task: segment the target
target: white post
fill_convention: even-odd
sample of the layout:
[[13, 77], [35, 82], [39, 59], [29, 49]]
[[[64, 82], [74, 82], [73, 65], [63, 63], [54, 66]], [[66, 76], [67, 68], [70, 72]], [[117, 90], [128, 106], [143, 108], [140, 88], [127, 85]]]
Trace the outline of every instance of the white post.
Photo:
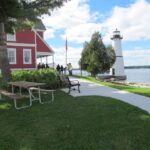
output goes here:
[[54, 55], [53, 53], [52, 57], [53, 69], [55, 68], [54, 63]]
[[67, 67], [67, 49], [66, 51], [66, 56], [65, 63]]
[[66, 37], [65, 48], [66, 54], [65, 58], [66, 68], [67, 66], [67, 56], [68, 46], [67, 35]]
[[49, 56], [46, 56], [46, 64], [48, 64], [48, 58], [47, 57]]

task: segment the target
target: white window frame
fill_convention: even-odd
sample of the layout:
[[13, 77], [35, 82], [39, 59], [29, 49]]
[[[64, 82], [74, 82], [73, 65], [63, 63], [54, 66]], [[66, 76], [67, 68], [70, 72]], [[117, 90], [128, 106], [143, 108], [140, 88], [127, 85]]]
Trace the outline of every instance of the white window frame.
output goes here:
[[[16, 60], [16, 49], [14, 48], [8, 48], [7, 50], [8, 54], [9, 64], [16, 64], [17, 63]], [[14, 61], [12, 63], [9, 58], [9, 53], [12, 52], [14, 53]]]
[[16, 34], [15, 33], [13, 34], [7, 34], [7, 41], [16, 41]]
[[[23, 49], [23, 63], [26, 64], [32, 64], [32, 56], [31, 49]], [[25, 53], [28, 52], [29, 52], [29, 57], [30, 55], [29, 62], [26, 62], [25, 59]]]

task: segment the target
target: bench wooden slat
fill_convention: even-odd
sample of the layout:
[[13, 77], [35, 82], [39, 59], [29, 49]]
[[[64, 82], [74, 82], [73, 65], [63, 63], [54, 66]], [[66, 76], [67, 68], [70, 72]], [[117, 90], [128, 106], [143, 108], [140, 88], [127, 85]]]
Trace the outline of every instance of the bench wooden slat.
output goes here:
[[0, 97], [1, 99], [1, 95], [7, 96], [8, 97], [14, 101], [14, 107], [18, 110], [25, 108], [27, 108], [31, 107], [31, 104], [22, 106], [20, 106], [18, 108], [17, 104], [17, 100], [19, 100], [25, 98], [25, 96], [23, 95], [18, 94], [9, 92], [4, 90], [1, 90], [0, 88]]
[[43, 92], [54, 92], [56, 90], [44, 89], [33, 87], [31, 87], [30, 90], [39, 90]]
[[4, 90], [0, 90], [0, 94], [1, 94], [13, 99], [21, 99], [25, 97], [23, 96], [18, 94], [12, 93], [9, 92]]

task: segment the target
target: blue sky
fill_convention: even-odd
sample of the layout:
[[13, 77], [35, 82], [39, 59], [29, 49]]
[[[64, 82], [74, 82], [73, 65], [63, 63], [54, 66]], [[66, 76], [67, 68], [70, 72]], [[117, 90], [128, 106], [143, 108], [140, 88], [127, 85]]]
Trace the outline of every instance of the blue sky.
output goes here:
[[41, 18], [47, 29], [45, 33], [45, 39], [55, 52], [55, 63], [65, 65], [65, 40], [67, 35], [68, 43], [68, 63], [71, 62], [74, 68], [78, 67], [78, 62], [80, 58], [83, 47], [84, 42], [90, 40], [91, 36], [95, 31], [99, 31], [102, 35], [104, 44], [106, 45], [111, 44], [112, 41], [110, 39], [112, 33], [116, 28], [120, 31], [123, 36], [122, 45], [122, 49], [124, 58], [124, 62], [125, 66], [138, 65], [150, 65], [150, 29], [149, 25], [150, 21], [150, 0], [97, 0], [72, 0], [68, 2], [63, 6], [59, 9], [53, 11], [50, 16], [45, 15]]

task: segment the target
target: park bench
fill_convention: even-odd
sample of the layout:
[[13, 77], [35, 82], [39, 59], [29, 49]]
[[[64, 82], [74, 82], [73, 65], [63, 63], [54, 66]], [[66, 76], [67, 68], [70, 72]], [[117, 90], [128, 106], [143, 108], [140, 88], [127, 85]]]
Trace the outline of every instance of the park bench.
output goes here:
[[[65, 87], [69, 88], [68, 94], [69, 93], [70, 95], [71, 90], [78, 90], [79, 94], [80, 92], [80, 84], [78, 80], [70, 80], [68, 76], [64, 75], [59, 75], [60, 80], [61, 82], [61, 86], [65, 86]], [[75, 88], [76, 86], [77, 88], [78, 89]]]
[[26, 106], [28, 105], [25, 106], [19, 107], [17, 105], [17, 100], [20, 100], [26, 97], [23, 95], [18, 94], [9, 92], [5, 90], [1, 90], [0, 88], [0, 99], [2, 99], [2, 95], [3, 95], [13, 100], [14, 102], [14, 107], [19, 110], [20, 109], [30, 107], [30, 105]]

